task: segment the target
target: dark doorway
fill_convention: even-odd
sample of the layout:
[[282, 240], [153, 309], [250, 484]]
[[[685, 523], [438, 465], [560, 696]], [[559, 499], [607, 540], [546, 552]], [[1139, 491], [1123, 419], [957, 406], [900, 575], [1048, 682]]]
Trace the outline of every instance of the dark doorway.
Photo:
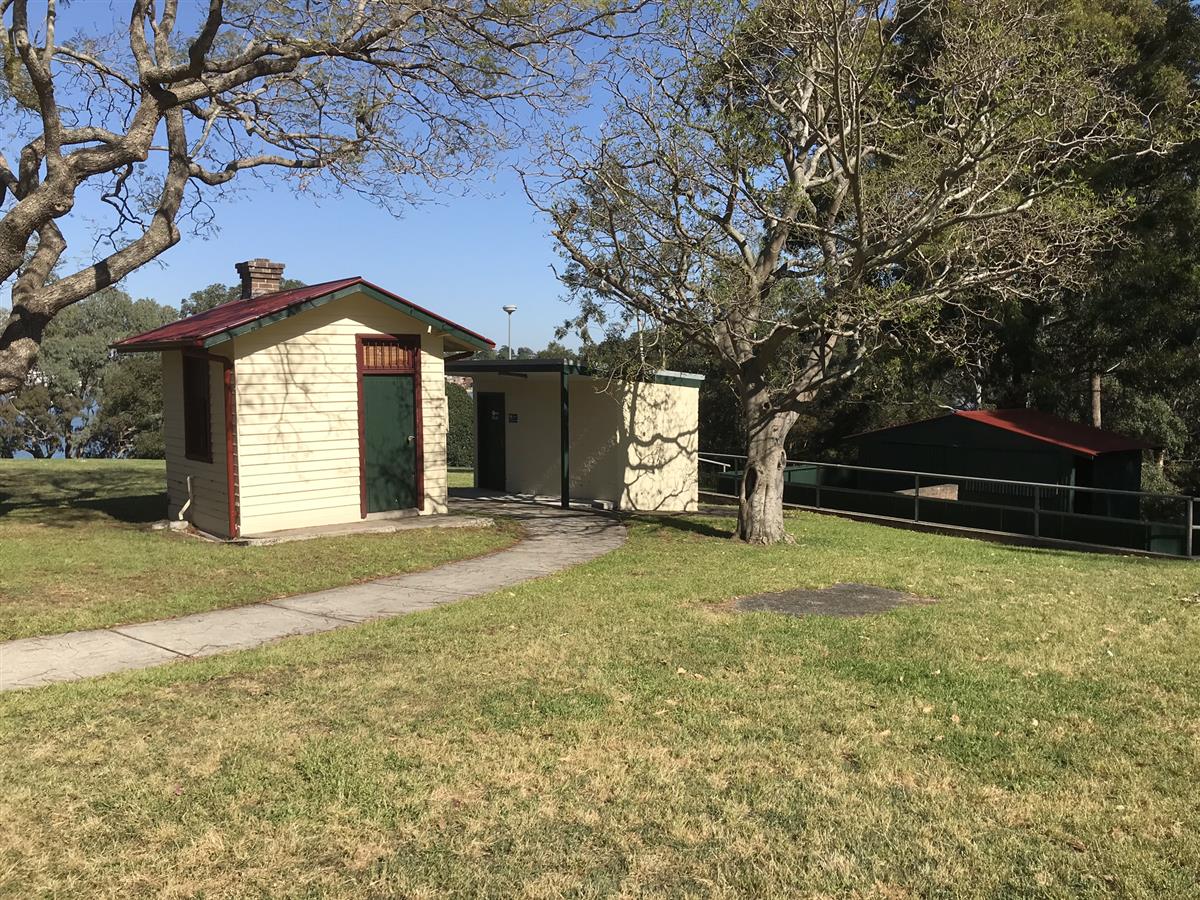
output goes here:
[[366, 484], [366, 513], [413, 508], [417, 506], [416, 410], [414, 377], [410, 375], [366, 375], [362, 377], [364, 457]]
[[503, 393], [481, 392], [476, 395], [477, 421], [477, 488], [501, 491], [506, 490], [505, 397]]

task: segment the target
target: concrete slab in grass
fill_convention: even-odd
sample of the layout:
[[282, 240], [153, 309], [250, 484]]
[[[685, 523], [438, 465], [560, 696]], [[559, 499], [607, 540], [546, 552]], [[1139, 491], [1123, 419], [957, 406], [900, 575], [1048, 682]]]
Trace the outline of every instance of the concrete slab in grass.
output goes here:
[[823, 615], [839, 617], [853, 617], [883, 613], [901, 606], [931, 604], [934, 600], [879, 586], [854, 583], [839, 583], [822, 589], [797, 589], [739, 597], [730, 603], [731, 607], [740, 612], [769, 612], [795, 616]]

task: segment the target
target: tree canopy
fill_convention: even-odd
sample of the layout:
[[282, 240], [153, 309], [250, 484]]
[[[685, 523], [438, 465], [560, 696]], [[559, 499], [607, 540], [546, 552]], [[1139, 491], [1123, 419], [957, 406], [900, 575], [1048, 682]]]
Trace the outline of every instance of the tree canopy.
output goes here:
[[[354, 191], [397, 213], [448, 181], [458, 181], [526, 138], [545, 113], [569, 109], [590, 74], [589, 60], [639, 2], [560, 3], [549, 0], [445, 0], [434, 4], [404, 0], [365, 0], [355, 3], [209, 1], [197, 18], [181, 13], [179, 0], [120, 0], [130, 23], [125, 34], [90, 34], [80, 27], [69, 4], [0, 0], [0, 75], [0, 193], [0, 282], [12, 283], [12, 308], [0, 327], [0, 394], [20, 387], [34, 362], [48, 325], [63, 309], [117, 282], [177, 244], [188, 227], [203, 231], [212, 224], [217, 202], [243, 173], [280, 177], [296, 191], [318, 187]], [[100, 200], [110, 217], [99, 224], [94, 253], [69, 252], [61, 220], [77, 218], [76, 204], [83, 195]]]
[[739, 535], [763, 543], [785, 538], [781, 515], [782, 471], [787, 438], [807, 405], [852, 377], [878, 352], [918, 342], [961, 353], [977, 339], [974, 321], [1026, 299], [1056, 297], [1087, 284], [1092, 255], [1113, 244], [1122, 208], [1082, 175], [1113, 158], [1161, 154], [1159, 138], [1133, 93], [1111, 75], [1116, 58], [1110, 43], [1076, 27], [1067, 12], [1014, 0], [958, 4], [927, 1], [830, 4], [813, 0], [767, 0], [752, 4], [683, 3], [672, 6], [653, 42], [639, 46], [608, 84], [613, 101], [598, 135], [568, 134], [551, 144], [541, 172], [526, 179], [530, 199], [547, 213], [569, 264], [564, 277], [582, 311], [577, 324], [676, 332], [709, 351], [727, 373], [742, 405], [749, 455], [739, 514]]
[[[219, 305], [241, 299], [241, 285], [230, 285], [217, 282], [210, 284], [191, 293], [180, 301], [180, 316], [185, 317], [205, 311]], [[302, 281], [292, 278], [283, 278], [280, 284], [280, 290], [289, 290], [305, 286]]]
[[1116, 64], [1111, 76], [1149, 112], [1155, 128], [1171, 146], [1165, 153], [1112, 160], [1081, 173], [1093, 191], [1116, 198], [1124, 207], [1114, 244], [1096, 255], [1088, 277], [1069, 291], [1033, 295], [1001, 307], [988, 319], [962, 315], [962, 326], [974, 332], [968, 352], [947, 354], [914, 344], [893, 348], [866, 366], [853, 385], [824, 397], [805, 413], [794, 437], [797, 453], [817, 454], [832, 447], [848, 433], [919, 418], [949, 406], [1030, 406], [1146, 439], [1163, 447], [1144, 483], [1200, 491], [1200, 357], [1194, 349], [1200, 334], [1200, 151], [1194, 112], [1200, 96], [1200, 14], [1185, 0], [1077, 4], [1069, 25], [1108, 45]]
[[0, 451], [9, 456], [20, 450], [42, 459], [53, 456], [162, 456], [162, 396], [160, 363], [157, 353], [114, 359], [108, 345], [117, 340], [177, 319], [178, 311], [149, 299], [134, 299], [119, 289], [109, 288], [68, 309], [47, 328], [40, 360], [21, 388], [0, 401]]

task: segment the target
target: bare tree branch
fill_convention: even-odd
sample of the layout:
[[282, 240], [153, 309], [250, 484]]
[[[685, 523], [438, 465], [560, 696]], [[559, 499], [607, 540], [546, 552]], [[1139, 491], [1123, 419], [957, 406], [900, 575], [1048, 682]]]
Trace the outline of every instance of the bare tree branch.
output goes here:
[[741, 535], [756, 540], [779, 540], [783, 441], [806, 402], [857, 373], [865, 358], [906, 332], [937, 341], [947, 307], [983, 314], [1015, 298], [1056, 292], [1087, 278], [1090, 255], [1111, 240], [1115, 207], [1085, 190], [1079, 172], [1087, 164], [1119, 154], [1157, 152], [1143, 115], [1104, 81], [1103, 49], [1064, 39], [1064, 21], [1027, 0], [985, 0], [968, 4], [874, 0], [737, 0], [724, 4], [684, 3], [666, 20], [654, 46], [639, 46], [610, 77], [611, 106], [603, 133], [595, 139], [572, 136], [550, 142], [540, 172], [525, 176], [529, 198], [548, 215], [569, 266], [563, 278], [581, 304], [580, 322], [648, 322], [708, 347], [725, 367], [741, 396], [754, 470], [743, 498]]
[[[636, 34], [649, 0], [586, 3], [492, 0], [358, 0], [330, 3], [208, 0], [193, 34], [180, 34], [178, 0], [129, 0], [125, 35], [74, 36], [61, 45], [58, 2], [40, 3], [41, 21], [30, 22], [30, 0], [2, 0], [5, 138], [18, 146], [0, 158], [0, 282], [12, 283], [12, 310], [0, 326], [0, 394], [20, 387], [36, 357], [42, 330], [57, 312], [150, 261], [181, 240], [180, 220], [209, 209], [204, 190], [227, 185], [244, 171], [275, 172], [298, 188], [318, 180], [336, 189], [355, 191], [396, 212], [419, 200], [424, 192], [469, 173], [523, 141], [550, 118], [571, 109], [608, 46], [604, 39]], [[97, 197], [111, 210], [112, 221], [98, 242], [111, 245], [76, 272], [55, 272], [66, 248], [56, 221], [70, 215], [81, 192]]]

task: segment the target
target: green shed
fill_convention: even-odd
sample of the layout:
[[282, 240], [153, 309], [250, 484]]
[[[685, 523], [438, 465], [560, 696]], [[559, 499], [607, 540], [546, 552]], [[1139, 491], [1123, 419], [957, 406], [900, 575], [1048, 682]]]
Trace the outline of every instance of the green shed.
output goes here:
[[[1142, 455], [1152, 444], [1029, 409], [952, 411], [946, 415], [856, 435], [850, 439], [861, 466], [935, 473], [971, 478], [1007, 480], [1124, 491], [1140, 491]], [[1136, 516], [1136, 499], [1102, 496], [1081, 492], [1074, 499], [1074, 511], [1105, 515]], [[958, 500], [1013, 502], [1026, 492], [1018, 486], [960, 483]], [[900, 490], [910, 485], [908, 479], [879, 474], [869, 479], [873, 490]]]

